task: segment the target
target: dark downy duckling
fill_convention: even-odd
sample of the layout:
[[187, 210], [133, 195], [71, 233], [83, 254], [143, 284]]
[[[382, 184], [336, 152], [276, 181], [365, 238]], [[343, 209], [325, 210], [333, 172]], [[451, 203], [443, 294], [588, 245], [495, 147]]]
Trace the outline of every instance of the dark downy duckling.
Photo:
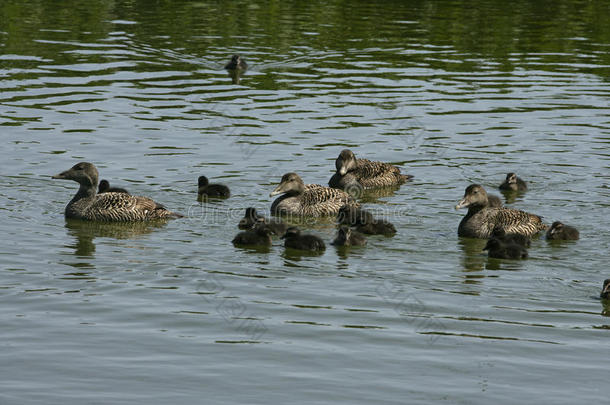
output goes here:
[[268, 226], [272, 231], [272, 233], [278, 236], [283, 236], [289, 226], [280, 220], [272, 219], [268, 219], [263, 216], [259, 215], [254, 207], [247, 207], [244, 216], [240, 221], [238, 225], [238, 229], [250, 229], [260, 224], [264, 224]]
[[220, 184], [209, 184], [208, 178], [205, 176], [200, 176], [198, 179], [198, 197], [201, 198], [207, 196], [207, 197], [230, 198], [230, 191], [228, 187], [224, 185]]
[[571, 226], [566, 225], [559, 221], [555, 221], [547, 232], [546, 237], [547, 240], [579, 240], [579, 231], [575, 228]]
[[516, 233], [509, 233], [511, 234], [506, 233], [504, 229], [500, 228], [494, 228], [491, 237], [499, 240], [504, 243], [514, 243], [522, 246], [528, 248], [531, 246], [531, 238], [525, 235]]
[[503, 206], [502, 201], [500, 197], [492, 194], [488, 194], [488, 198], [489, 206], [493, 208], [499, 208]]
[[355, 226], [358, 232], [370, 235], [380, 235], [391, 236], [396, 233], [396, 229], [393, 224], [385, 220], [375, 219], [371, 213], [356, 206], [348, 204], [340, 209], [336, 220], [341, 224], [352, 226]]
[[485, 189], [481, 186], [477, 184], [472, 184], [466, 188], [463, 199], [456, 205], [455, 209], [468, 208], [468, 212], [461, 221], [458, 228], [458, 235], [464, 237], [481, 238], [483, 239], [491, 237], [492, 233], [495, 228], [501, 229], [508, 234], [522, 234], [528, 236], [534, 235], [540, 231], [545, 230], [546, 226], [542, 221], [541, 217], [522, 211], [506, 208], [490, 207]]
[[605, 279], [607, 280], [604, 280], [602, 291], [601, 290], [600, 297], [602, 299], [610, 299], [610, 279]]
[[235, 70], [237, 69], [242, 70], [246, 70], [248, 66], [244, 59], [242, 59], [240, 55], [233, 55], [230, 61], [226, 64], [224, 68], [227, 70]]
[[278, 215], [311, 216], [316, 217], [321, 216], [336, 215], [342, 206], [349, 203], [353, 203], [352, 199], [348, 194], [343, 191], [315, 184], [309, 184], [305, 185], [300, 177], [295, 173], [286, 173], [282, 178], [280, 183], [269, 195], [272, 196], [283, 194], [272, 203], [271, 210], [271, 214]]
[[299, 250], [314, 251], [324, 251], [326, 247], [322, 239], [314, 235], [308, 234], [302, 234], [298, 228], [294, 227], [290, 227], [282, 237], [285, 240], [284, 245], [286, 248], [290, 248]]
[[488, 257], [492, 258], [507, 259], [524, 259], [528, 257], [527, 249], [523, 246], [515, 243], [508, 243], [504, 242], [497, 238], [493, 238], [489, 240], [483, 250], [488, 250]]
[[109, 193], [97, 194], [98, 172], [93, 164], [86, 162], [82, 162], [75, 165], [70, 169], [52, 177], [56, 179], [63, 179], [77, 181], [80, 185], [79, 190], [65, 208], [65, 217], [70, 218], [87, 220], [120, 222], [141, 221], [182, 217], [182, 215], [173, 212], [149, 198], [120, 193]]
[[271, 235], [273, 230], [265, 224], [257, 224], [253, 229], [241, 232], [236, 235], [232, 241], [233, 245], [254, 246], [271, 246], [272, 242]]
[[104, 179], [99, 182], [98, 190], [98, 194], [100, 194], [108, 192], [115, 192], [119, 193], [130, 194], [126, 189], [115, 187], [110, 187], [110, 185], [108, 181]]
[[375, 188], [396, 186], [404, 183], [414, 176], [401, 174], [400, 169], [392, 164], [364, 159], [357, 159], [351, 150], [346, 149], [341, 151], [335, 162], [336, 172], [329, 181], [329, 187], [346, 190], [350, 189], [359, 190]]
[[361, 233], [354, 231], [346, 225], [342, 225], [339, 229], [336, 237], [332, 243], [332, 245], [339, 246], [362, 246], [366, 245], [367, 241], [365, 237]]
[[527, 183], [520, 178], [514, 173], [508, 173], [505, 180], [499, 187], [500, 190], [505, 191], [527, 191]]

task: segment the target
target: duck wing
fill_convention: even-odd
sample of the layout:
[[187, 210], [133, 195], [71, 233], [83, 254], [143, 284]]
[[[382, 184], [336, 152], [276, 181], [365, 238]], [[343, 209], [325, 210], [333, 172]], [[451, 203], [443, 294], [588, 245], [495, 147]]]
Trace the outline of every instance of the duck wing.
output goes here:
[[383, 187], [401, 184], [408, 180], [411, 176], [401, 174], [400, 169], [392, 164], [375, 161], [371, 161], [367, 159], [357, 159], [357, 167], [353, 172], [358, 181], [364, 188]]
[[176, 215], [148, 197], [136, 196], [122, 193], [110, 192], [97, 195], [92, 204], [88, 207], [87, 216], [94, 220], [111, 221], [136, 221], [174, 217]]
[[528, 213], [523, 211], [506, 208], [497, 208], [494, 218], [495, 226], [501, 228], [508, 234], [519, 234], [529, 236], [533, 235], [541, 231], [546, 229], [546, 225], [542, 222], [542, 218], [537, 215]]

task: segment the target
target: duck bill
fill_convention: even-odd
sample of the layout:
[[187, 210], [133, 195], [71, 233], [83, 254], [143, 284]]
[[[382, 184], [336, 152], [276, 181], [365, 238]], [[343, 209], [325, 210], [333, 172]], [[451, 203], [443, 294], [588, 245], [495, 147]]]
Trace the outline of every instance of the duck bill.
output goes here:
[[281, 194], [284, 192], [283, 189], [283, 184], [279, 184], [269, 195], [271, 197], [275, 196], [276, 195]]
[[344, 176], [347, 172], [348, 171], [346, 166], [344, 165], [342, 166], [341, 166], [339, 170], [339, 174], [342, 176]]
[[66, 179], [66, 174], [67, 176], [68, 171], [65, 171], [58, 174], [52, 176], [51, 178], [54, 179]]
[[467, 199], [468, 198], [463, 198], [463, 199], [459, 201], [457, 205], [455, 207], [456, 210], [469, 207], [470, 203]]

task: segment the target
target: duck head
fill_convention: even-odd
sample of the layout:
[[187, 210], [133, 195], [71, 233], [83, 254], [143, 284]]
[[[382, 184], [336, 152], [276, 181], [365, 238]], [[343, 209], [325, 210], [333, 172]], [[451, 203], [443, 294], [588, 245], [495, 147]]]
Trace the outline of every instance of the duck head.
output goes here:
[[96, 187], [98, 183], [98, 178], [99, 174], [96, 168], [93, 164], [86, 162], [80, 162], [75, 165], [71, 168], [56, 175], [52, 176], [53, 179], [59, 179], [72, 180], [78, 182], [82, 186], [92, 187]]
[[488, 205], [488, 201], [487, 194], [485, 190], [481, 185], [475, 184], [471, 184], [466, 188], [463, 199], [455, 206], [455, 209], [467, 208], [472, 207], [483, 207]]
[[551, 235], [555, 235], [557, 233], [562, 231], [564, 226], [564, 224], [563, 223], [559, 221], [555, 221], [552, 225], [548, 232], [550, 236]]
[[610, 299], [610, 279], [606, 279], [603, 284], [602, 293], [601, 291], [600, 298], [605, 299]]
[[276, 195], [285, 193], [296, 194], [301, 194], [304, 192], [305, 188], [304, 184], [300, 176], [295, 173], [288, 173], [283, 175], [280, 184], [270, 193], [270, 197]]
[[198, 181], [198, 187], [204, 187], [208, 185], [209, 183], [209, 181], [207, 177], [205, 176], [199, 176]]
[[517, 184], [517, 175], [514, 173], [508, 173], [506, 176], [506, 182], [509, 184]]
[[357, 165], [357, 161], [355, 156], [353, 152], [349, 149], [345, 149], [341, 151], [341, 152], [335, 162], [337, 172], [342, 176], [351, 170], [355, 169]]

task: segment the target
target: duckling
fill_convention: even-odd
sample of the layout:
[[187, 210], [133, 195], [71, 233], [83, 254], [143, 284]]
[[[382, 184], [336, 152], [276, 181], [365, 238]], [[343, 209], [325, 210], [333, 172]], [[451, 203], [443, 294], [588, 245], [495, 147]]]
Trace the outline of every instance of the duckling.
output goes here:
[[209, 184], [208, 178], [205, 176], [200, 176], [198, 179], [198, 197], [201, 198], [206, 197], [230, 198], [230, 191], [228, 187], [224, 185], [220, 184]]
[[546, 225], [542, 221], [541, 217], [522, 211], [506, 208], [498, 208], [489, 206], [487, 194], [484, 188], [477, 184], [472, 184], [466, 188], [463, 199], [455, 206], [456, 210], [462, 208], [468, 208], [468, 212], [461, 221], [458, 228], [458, 235], [464, 237], [480, 238], [484, 239], [490, 237], [494, 229], [497, 228], [504, 230], [506, 234], [521, 234], [530, 236], [546, 229]]
[[237, 54], [232, 56], [231, 60], [226, 64], [224, 68], [227, 70], [235, 70], [237, 69], [242, 70], [246, 70], [248, 66], [244, 59], [239, 56], [241, 55], [237, 55]]
[[579, 240], [579, 231], [575, 228], [571, 226], [566, 225], [559, 221], [555, 221], [547, 232], [546, 237], [547, 240]]
[[520, 178], [514, 173], [508, 173], [505, 180], [499, 187], [500, 190], [507, 191], [527, 191], [527, 183]]
[[414, 176], [401, 174], [400, 169], [394, 165], [365, 159], [357, 159], [351, 150], [346, 149], [341, 151], [335, 162], [336, 172], [329, 181], [329, 187], [345, 190], [352, 189], [366, 189], [393, 186], [403, 184]]
[[514, 233], [507, 234], [505, 230], [501, 228], [494, 228], [491, 237], [492, 238], [500, 239], [499, 240], [504, 243], [513, 243], [529, 248], [531, 245], [531, 238], [528, 236], [522, 234]]
[[493, 208], [499, 208], [503, 206], [502, 201], [500, 197], [492, 194], [488, 194], [488, 198], [489, 206]]
[[233, 244], [237, 246], [240, 245], [257, 246], [271, 246], [272, 242], [271, 235], [273, 231], [270, 227], [263, 223], [261, 224], [257, 224], [253, 229], [245, 231], [240, 232], [236, 235], [232, 241]]
[[109, 182], [104, 179], [99, 182], [98, 190], [98, 194], [100, 194], [108, 192], [115, 192], [127, 194], [131, 194], [125, 189], [116, 187], [110, 187]]
[[265, 224], [271, 229], [273, 234], [280, 236], [284, 235], [289, 226], [282, 221], [274, 219], [268, 219], [263, 216], [259, 215], [254, 207], [247, 207], [244, 216], [240, 221], [238, 225], [238, 229], [250, 229], [257, 225], [261, 224]]
[[322, 239], [314, 235], [308, 234], [301, 234], [301, 232], [298, 228], [294, 227], [290, 227], [282, 237], [285, 240], [284, 245], [286, 248], [290, 248], [294, 249], [312, 251], [324, 251], [326, 247]]
[[380, 235], [391, 236], [396, 233], [396, 229], [393, 224], [385, 220], [375, 219], [371, 213], [356, 206], [348, 204], [341, 208], [337, 216], [338, 223], [351, 226], [355, 226], [357, 231], [370, 235]]
[[65, 217], [86, 220], [122, 222], [133, 221], [141, 221], [182, 217], [182, 215], [171, 211], [147, 197], [133, 196], [123, 193], [109, 193], [97, 194], [96, 190], [99, 176], [96, 167], [88, 162], [80, 162], [62, 173], [52, 176], [53, 179], [73, 180], [80, 184], [79, 190], [65, 208]]
[[607, 280], [604, 280], [602, 291], [601, 290], [600, 297], [602, 299], [610, 299], [610, 279], [605, 279]]
[[493, 238], [489, 240], [483, 250], [488, 250], [488, 257], [492, 258], [509, 259], [524, 259], [528, 257], [527, 249], [523, 246], [515, 243], [506, 243], [497, 238]]
[[339, 246], [362, 246], [366, 245], [367, 241], [365, 237], [360, 233], [352, 230], [348, 226], [342, 225], [338, 230], [337, 236], [332, 243], [332, 245]]
[[275, 215], [311, 216], [316, 217], [321, 216], [336, 215], [341, 207], [347, 203], [352, 203], [353, 201], [349, 195], [343, 191], [314, 184], [309, 184], [305, 185], [300, 177], [295, 173], [288, 173], [283, 175], [280, 184], [269, 195], [273, 196], [284, 193], [272, 203], [271, 209], [271, 213]]

